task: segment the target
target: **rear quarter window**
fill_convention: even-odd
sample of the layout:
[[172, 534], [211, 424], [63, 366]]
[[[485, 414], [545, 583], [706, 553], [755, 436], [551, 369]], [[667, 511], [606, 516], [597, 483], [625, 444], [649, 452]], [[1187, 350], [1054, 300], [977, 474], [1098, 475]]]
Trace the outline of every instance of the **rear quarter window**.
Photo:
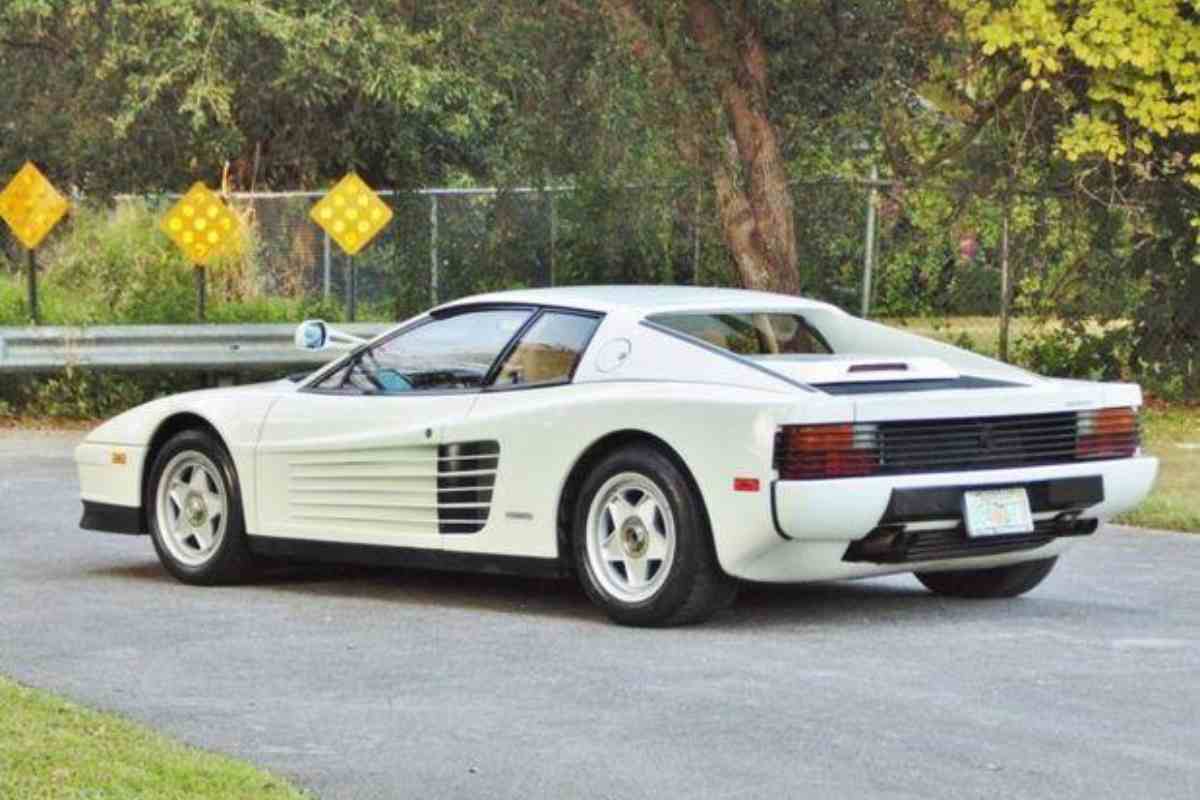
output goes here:
[[652, 316], [650, 320], [669, 329], [694, 337], [712, 345], [740, 355], [831, 354], [832, 350], [820, 333], [798, 314], [764, 312], [738, 313], [669, 314]]

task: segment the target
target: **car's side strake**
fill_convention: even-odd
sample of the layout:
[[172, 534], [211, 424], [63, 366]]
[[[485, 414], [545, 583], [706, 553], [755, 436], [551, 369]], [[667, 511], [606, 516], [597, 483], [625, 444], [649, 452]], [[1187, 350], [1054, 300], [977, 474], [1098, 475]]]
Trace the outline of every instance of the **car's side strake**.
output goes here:
[[500, 461], [500, 444], [495, 441], [475, 441], [443, 445], [438, 450], [438, 512], [439, 532], [443, 534], [474, 534], [482, 530], [488, 520], [492, 503], [493, 490]]

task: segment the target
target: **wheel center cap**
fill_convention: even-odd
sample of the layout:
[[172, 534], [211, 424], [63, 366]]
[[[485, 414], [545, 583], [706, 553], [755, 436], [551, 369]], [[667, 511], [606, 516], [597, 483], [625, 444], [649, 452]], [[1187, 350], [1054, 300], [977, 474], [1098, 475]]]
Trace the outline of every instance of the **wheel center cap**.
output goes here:
[[207, 519], [208, 513], [206, 505], [202, 497], [195, 493], [190, 493], [185, 501], [185, 507], [186, 515], [190, 524], [197, 526], [202, 525]]
[[621, 534], [622, 540], [622, 546], [626, 554], [632, 558], [641, 558], [646, 554], [649, 544], [649, 535], [644, 525], [639, 521], [634, 520], [627, 523], [622, 530]]

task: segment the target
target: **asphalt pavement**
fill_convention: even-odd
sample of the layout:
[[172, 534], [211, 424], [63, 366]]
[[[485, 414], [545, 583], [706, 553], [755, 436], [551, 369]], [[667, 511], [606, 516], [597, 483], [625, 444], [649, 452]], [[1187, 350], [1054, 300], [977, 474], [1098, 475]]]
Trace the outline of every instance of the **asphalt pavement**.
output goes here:
[[300, 568], [243, 587], [204, 589], [177, 585], [159, 566], [149, 539], [81, 532], [71, 449], [79, 434], [0, 432], [0, 674], [145, 723], [199, 747], [236, 755], [289, 777], [322, 798], [850, 798], [1200, 798], [1200, 537], [1109, 527], [1073, 548], [1042, 587], [1015, 601], [971, 602], [935, 598], [909, 576], [802, 587], [747, 587], [736, 607], [699, 628], [638, 631], [610, 625], [572, 583], [354, 568]]

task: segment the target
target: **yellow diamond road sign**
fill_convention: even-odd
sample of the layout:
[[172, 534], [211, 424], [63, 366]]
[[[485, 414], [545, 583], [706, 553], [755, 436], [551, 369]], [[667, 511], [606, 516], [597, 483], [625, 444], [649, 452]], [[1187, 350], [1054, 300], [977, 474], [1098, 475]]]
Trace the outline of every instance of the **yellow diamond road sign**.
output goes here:
[[311, 209], [311, 218], [329, 234], [347, 254], [354, 255], [364, 248], [391, 220], [393, 212], [364, 181], [352, 172], [344, 178], [319, 202]]
[[29, 250], [34, 250], [66, 213], [70, 205], [66, 198], [59, 193], [33, 163], [27, 162], [0, 193], [0, 215], [9, 225], [20, 242]]
[[241, 231], [238, 219], [219, 197], [202, 183], [197, 182], [176, 205], [171, 208], [161, 222], [160, 227], [195, 264], [202, 265], [234, 244]]

